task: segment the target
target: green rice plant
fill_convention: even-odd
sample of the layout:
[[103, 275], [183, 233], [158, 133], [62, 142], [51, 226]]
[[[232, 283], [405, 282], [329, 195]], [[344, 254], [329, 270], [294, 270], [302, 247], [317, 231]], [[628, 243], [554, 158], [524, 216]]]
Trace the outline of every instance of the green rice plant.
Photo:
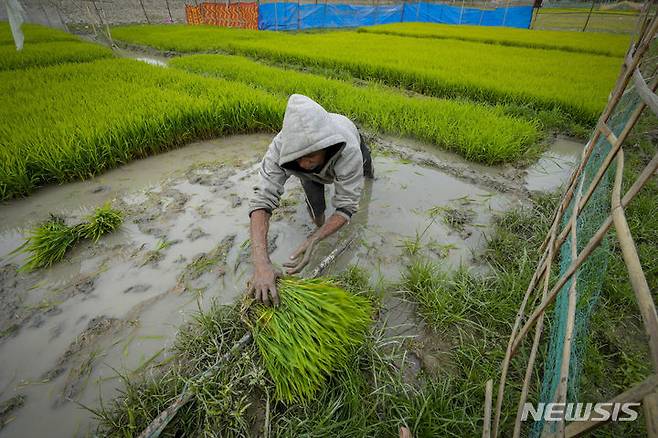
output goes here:
[[87, 178], [130, 161], [182, 145], [194, 140], [235, 133], [276, 130], [280, 128], [286, 100], [235, 82], [201, 77], [178, 70], [161, 68], [126, 59], [108, 59], [80, 64], [71, 64], [23, 70], [0, 72], [0, 167], [0, 199], [26, 195], [41, 185]]
[[90, 239], [95, 243], [104, 235], [117, 229], [123, 221], [123, 213], [112, 208], [109, 204], [105, 204], [94, 211], [91, 215], [87, 216], [86, 221], [69, 227], [63, 218], [51, 215], [50, 219], [34, 228], [29, 232], [28, 237], [22, 245], [12, 252], [12, 254], [23, 253], [29, 253], [26, 263], [19, 269], [29, 271], [48, 267], [63, 259], [67, 251], [75, 245], [80, 239]]
[[277, 399], [290, 403], [309, 400], [317, 393], [330, 375], [347, 364], [352, 357], [355, 348], [364, 341], [365, 333], [371, 322], [371, 304], [367, 298], [349, 294], [331, 281], [323, 278], [311, 279], [301, 279], [290, 277], [279, 280], [278, 289], [281, 299], [281, 305], [275, 308], [260, 305], [255, 308], [255, 320], [253, 324], [253, 333], [255, 342], [276, 388], [275, 395]]
[[96, 243], [102, 236], [115, 230], [123, 223], [123, 212], [112, 208], [108, 203], [96, 209], [91, 215], [86, 218], [86, 220], [79, 229], [80, 238], [89, 239]]
[[[79, 41], [78, 37], [58, 29], [51, 28], [36, 24], [24, 23], [21, 27], [24, 37], [24, 42], [26, 46], [33, 43], [60, 41]], [[0, 45], [14, 45], [14, 41], [8, 21], [0, 21]]]
[[56, 41], [54, 42], [32, 43], [26, 43], [21, 51], [17, 51], [15, 47], [11, 45], [0, 45], [0, 71], [5, 70], [17, 70], [31, 67], [44, 66], [74, 62], [78, 63], [87, 62], [103, 58], [109, 58], [113, 56], [112, 49], [95, 44], [76, 41]]
[[360, 28], [356, 32], [384, 34], [408, 37], [459, 40], [528, 48], [556, 50], [571, 52], [596, 54], [617, 57], [623, 57], [628, 49], [630, 42], [630, 35], [599, 34], [588, 34], [581, 32], [566, 32], [542, 30], [534, 30], [499, 27], [460, 25], [453, 25], [430, 23], [394, 23]]
[[456, 152], [471, 160], [491, 164], [527, 158], [538, 151], [532, 148], [539, 136], [536, 123], [504, 115], [500, 110], [487, 106], [470, 102], [439, 99], [410, 97], [388, 87], [372, 84], [365, 86], [356, 86], [349, 82], [265, 65], [242, 57], [218, 55], [194, 55], [173, 59], [169, 65], [196, 73], [222, 77], [229, 80], [239, 81], [285, 97], [293, 93], [300, 93], [311, 97], [330, 111], [343, 114], [371, 130], [398, 135], [408, 135]]
[[79, 238], [77, 228], [66, 225], [63, 219], [52, 215], [50, 219], [31, 230], [24, 244], [17, 248], [13, 253], [25, 252], [30, 254], [26, 260], [25, 264], [19, 270], [26, 271], [31, 271], [36, 269], [49, 267], [63, 259], [67, 251], [76, 243]]
[[322, 68], [337, 74], [346, 72], [359, 79], [381, 82], [435, 97], [462, 98], [493, 104], [510, 104], [527, 105], [536, 111], [558, 109], [581, 124], [594, 124], [606, 103], [609, 91], [615, 82], [622, 60], [618, 58], [588, 54], [495, 45], [467, 41], [414, 38], [353, 32], [300, 33], [294, 34], [189, 26], [185, 28], [174, 26], [127, 26], [115, 29], [114, 38], [133, 44], [150, 45], [162, 50], [175, 50], [183, 52], [219, 51], [250, 56], [307, 68]]

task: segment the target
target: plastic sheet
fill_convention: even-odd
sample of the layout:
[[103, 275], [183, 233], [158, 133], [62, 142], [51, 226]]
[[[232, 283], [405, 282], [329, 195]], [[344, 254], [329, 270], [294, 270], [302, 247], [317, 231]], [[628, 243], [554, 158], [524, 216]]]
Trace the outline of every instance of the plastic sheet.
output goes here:
[[260, 4], [258, 12], [258, 30], [296, 30], [318, 28], [337, 28], [366, 26], [399, 22], [429, 22], [436, 23], [529, 28], [532, 16], [532, 6], [515, 6], [492, 9], [481, 9], [422, 2], [374, 6], [342, 4], [301, 4], [290, 2]]

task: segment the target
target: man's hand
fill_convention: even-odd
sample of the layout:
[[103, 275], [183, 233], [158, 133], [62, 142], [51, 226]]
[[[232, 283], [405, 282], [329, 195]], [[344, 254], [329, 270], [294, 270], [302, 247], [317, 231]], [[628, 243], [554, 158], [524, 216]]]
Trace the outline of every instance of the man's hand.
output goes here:
[[261, 301], [266, 305], [270, 306], [270, 295], [271, 297], [271, 302], [276, 306], [278, 306], [280, 302], [276, 286], [276, 279], [281, 276], [281, 273], [274, 269], [271, 263], [258, 263], [255, 267], [252, 279], [248, 282], [248, 293], [253, 296], [257, 301]]
[[290, 257], [290, 261], [283, 264], [284, 267], [288, 268], [286, 272], [290, 275], [300, 272], [308, 263], [316, 244], [320, 240], [314, 235], [312, 235], [294, 251]]

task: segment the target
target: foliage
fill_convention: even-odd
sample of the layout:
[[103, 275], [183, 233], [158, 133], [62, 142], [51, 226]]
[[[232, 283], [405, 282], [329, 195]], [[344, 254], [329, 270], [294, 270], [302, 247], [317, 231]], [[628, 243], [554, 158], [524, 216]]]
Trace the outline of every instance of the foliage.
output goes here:
[[299, 279], [291, 277], [279, 280], [278, 289], [282, 304], [277, 308], [257, 306], [253, 332], [255, 341], [267, 369], [276, 387], [276, 398], [286, 402], [305, 401], [312, 398], [324, 384], [328, 376], [346, 365], [354, 353], [354, 348], [363, 342], [366, 330], [371, 323], [371, 306], [368, 298], [352, 295], [326, 279]]
[[102, 236], [111, 232], [118, 228], [123, 223], [123, 213], [120, 211], [112, 208], [109, 203], [96, 209], [92, 214], [88, 216], [80, 229], [80, 238], [89, 239], [96, 243]]
[[379, 85], [355, 86], [351, 83], [307, 73], [267, 66], [241, 57], [217, 55], [192, 55], [171, 60], [171, 65], [191, 72], [216, 76], [245, 83], [285, 96], [294, 93], [304, 94], [317, 101], [329, 111], [340, 113], [375, 131], [410, 136], [456, 151], [470, 160], [488, 163], [494, 163], [518, 160], [537, 151], [528, 151], [538, 138], [536, 125], [523, 119], [508, 117], [495, 108], [469, 102], [411, 97]]
[[71, 64], [12, 72], [0, 72], [0, 119], [4, 120], [0, 127], [0, 200], [25, 195], [41, 185], [87, 178], [132, 160], [184, 144], [195, 139], [260, 130], [274, 130], [280, 126], [285, 104], [284, 100], [235, 82], [201, 77], [177, 70], [165, 69], [126, 59], [111, 59], [81, 64]]

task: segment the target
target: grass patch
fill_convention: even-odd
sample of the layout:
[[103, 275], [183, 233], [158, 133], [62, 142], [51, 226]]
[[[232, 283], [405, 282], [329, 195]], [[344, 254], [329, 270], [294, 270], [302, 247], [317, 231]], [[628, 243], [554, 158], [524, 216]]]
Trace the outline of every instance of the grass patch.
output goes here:
[[114, 29], [114, 38], [133, 44], [149, 45], [162, 50], [175, 50], [183, 52], [208, 51], [227, 51], [307, 67], [317, 67], [346, 72], [360, 79], [378, 81], [436, 97], [456, 98], [460, 97], [491, 104], [513, 103], [527, 105], [536, 110], [557, 108], [581, 124], [593, 124], [607, 101], [607, 96], [617, 77], [621, 59], [581, 53], [571, 53], [566, 59], [564, 52], [553, 50], [540, 50], [452, 40], [444, 41], [352, 32], [286, 34], [230, 29], [212, 29], [208, 27], [146, 26], [127, 26]]
[[28, 194], [41, 185], [87, 178], [124, 163], [184, 144], [195, 139], [261, 130], [273, 131], [280, 127], [286, 101], [236, 82], [201, 77], [177, 70], [165, 69], [126, 59], [110, 59], [87, 63], [0, 73], [0, 117], [4, 122], [0, 128], [0, 200]]
[[66, 253], [81, 239], [89, 239], [97, 242], [102, 236], [115, 230], [123, 223], [123, 213], [111, 208], [109, 204], [98, 208], [83, 222], [73, 226], [68, 226], [62, 218], [51, 215], [50, 219], [31, 230], [24, 244], [17, 248], [13, 253], [30, 253], [26, 262], [20, 269], [24, 271], [29, 271], [49, 267], [63, 259]]
[[507, 162], [527, 158], [538, 151], [531, 149], [538, 139], [537, 124], [522, 119], [506, 116], [498, 109], [468, 102], [405, 96], [398, 92], [379, 85], [355, 86], [348, 82], [305, 73], [268, 66], [241, 57], [218, 55], [192, 55], [173, 59], [169, 65], [192, 72], [243, 82], [283, 96], [295, 93], [305, 94], [317, 101], [329, 111], [340, 113], [375, 131], [412, 136], [422, 140], [459, 153], [469, 160], [487, 163]]
[[94, 44], [75, 41], [57, 41], [53, 42], [33, 43], [26, 43], [24, 47], [21, 51], [16, 51], [15, 47], [11, 45], [0, 45], [0, 71], [5, 70], [17, 70], [40, 66], [47, 66], [56, 64], [73, 63], [82, 63], [104, 58], [109, 58], [113, 56], [112, 51], [108, 48]]
[[429, 23], [395, 23], [359, 28], [357, 32], [385, 34], [409, 37], [460, 40], [527, 48], [560, 50], [569, 52], [586, 53], [618, 57], [623, 57], [628, 49], [630, 42], [630, 36], [599, 34], [584, 34], [580, 32], [568, 32], [533, 30], [498, 27], [491, 27], [460, 25], [452, 25]]

